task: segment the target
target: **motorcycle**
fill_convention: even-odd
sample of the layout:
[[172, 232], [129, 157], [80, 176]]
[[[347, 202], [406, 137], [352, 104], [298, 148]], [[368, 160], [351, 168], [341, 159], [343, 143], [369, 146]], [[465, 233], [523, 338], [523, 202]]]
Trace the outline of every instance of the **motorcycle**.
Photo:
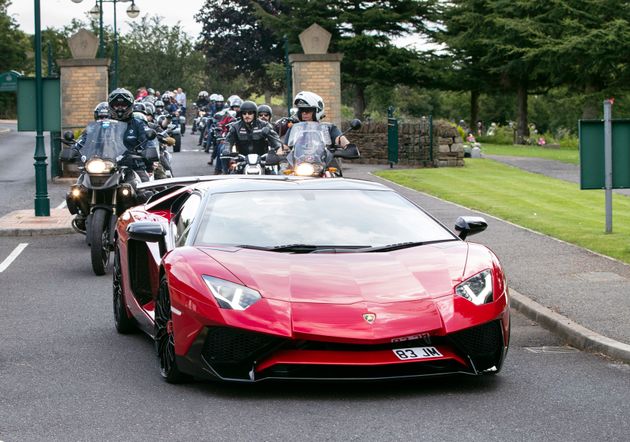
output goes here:
[[159, 179], [172, 178], [174, 176], [171, 164], [172, 155], [167, 149], [169, 145], [174, 145], [175, 141], [166, 131], [156, 133], [159, 144], [159, 157], [158, 161], [155, 161], [153, 165], [153, 179]]
[[[71, 214], [76, 215], [72, 222], [74, 230], [86, 235], [86, 242], [90, 246], [92, 269], [97, 276], [105, 274], [114, 242], [115, 224], [119, 215], [129, 208], [139, 203], [135, 188], [141, 181], [139, 177], [132, 168], [118, 163], [124, 158], [152, 161], [157, 160], [157, 151], [154, 146], [144, 148], [141, 155], [131, 155], [123, 142], [123, 136], [127, 128], [127, 123], [110, 120], [101, 120], [89, 123], [85, 131], [85, 139], [79, 151], [75, 151], [83, 165], [79, 167], [81, 174], [66, 196], [67, 207]], [[67, 131], [64, 135], [64, 144], [74, 145], [74, 135]], [[155, 131], [151, 130], [147, 132], [149, 139], [155, 138]]]
[[229, 174], [256, 175], [278, 175], [278, 169], [277, 165], [266, 164], [269, 153], [261, 155], [253, 154], [243, 155], [237, 152], [231, 152], [228, 154], [221, 154], [220, 159], [228, 162], [227, 170]]
[[159, 126], [171, 137], [175, 140], [173, 147], [173, 152], [176, 153], [181, 151], [181, 121], [179, 116], [168, 114], [158, 116], [156, 121]]
[[[325, 123], [313, 122], [301, 122], [293, 124], [289, 136], [288, 145], [291, 150], [285, 157], [287, 165], [281, 172], [286, 175], [321, 177], [343, 177], [340, 159], [346, 159], [350, 160], [359, 158], [360, 154], [355, 144], [349, 144], [343, 149], [335, 145], [331, 139], [328, 127]], [[342, 134], [346, 133], [350, 130], [355, 130], [361, 127], [361, 121], [356, 119], [351, 122], [349, 129]]]

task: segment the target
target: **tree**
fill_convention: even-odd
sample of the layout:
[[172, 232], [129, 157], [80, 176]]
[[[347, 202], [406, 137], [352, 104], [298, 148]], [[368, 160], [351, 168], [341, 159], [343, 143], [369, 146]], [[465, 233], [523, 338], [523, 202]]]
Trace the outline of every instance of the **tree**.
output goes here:
[[10, 70], [22, 71], [28, 66], [27, 53], [32, 50], [26, 34], [20, 30], [14, 19], [8, 15], [7, 9], [11, 4], [11, 0], [0, 0], [0, 55], [0, 72], [4, 72]]
[[257, 5], [271, 11], [277, 8], [276, 2], [270, 1], [260, 1], [258, 5], [248, 0], [207, 0], [201, 10], [195, 17], [196, 21], [203, 24], [203, 29], [197, 47], [205, 53], [207, 68], [210, 75], [228, 79], [241, 75], [248, 81], [251, 86], [250, 90], [240, 92], [246, 94], [253, 92], [264, 93], [270, 90], [278, 91], [279, 84], [272, 77], [272, 73], [268, 72], [267, 65], [274, 63], [281, 63], [283, 59], [283, 49], [279, 39], [269, 30], [263, 27], [255, 13]]
[[630, 5], [625, 0], [549, 0], [551, 8], [536, 18], [539, 24], [534, 46], [527, 51], [526, 58], [540, 60], [540, 65], [547, 69], [555, 85], [565, 85], [574, 93], [582, 94], [584, 99], [582, 114], [582, 118], [596, 118], [600, 112], [602, 99], [627, 88], [630, 72], [627, 61], [630, 56]]
[[262, 7], [259, 0], [258, 14], [267, 28], [273, 30], [276, 36], [288, 35], [293, 50], [297, 51], [299, 47], [298, 37], [301, 32], [313, 23], [317, 23], [332, 34], [331, 51], [344, 53], [342, 64], [342, 79], [345, 84], [352, 87], [354, 91], [354, 114], [361, 117], [365, 109], [365, 91], [368, 86], [376, 84], [384, 86], [390, 86], [401, 83], [406, 84], [414, 84], [419, 81], [428, 82], [431, 77], [417, 65], [418, 54], [411, 50], [397, 47], [392, 43], [392, 39], [424, 30], [427, 14], [435, 2], [431, 0], [420, 1], [416, 0], [381, 1], [337, 0], [306, 1], [301, 0], [281, 0], [276, 9]]
[[179, 25], [170, 27], [162, 23], [162, 17], [144, 15], [140, 21], [131, 23], [131, 30], [126, 34], [119, 37], [119, 68], [120, 84], [133, 88], [145, 86], [160, 90], [172, 89], [180, 86], [187, 92], [200, 90], [204, 88], [204, 62], [202, 54], [194, 50], [194, 44], [190, 38]]

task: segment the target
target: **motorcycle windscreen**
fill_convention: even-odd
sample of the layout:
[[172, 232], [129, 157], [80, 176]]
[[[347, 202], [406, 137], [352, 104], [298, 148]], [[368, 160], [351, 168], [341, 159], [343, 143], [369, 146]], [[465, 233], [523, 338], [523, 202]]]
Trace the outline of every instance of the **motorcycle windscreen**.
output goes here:
[[292, 151], [292, 155], [297, 165], [302, 162], [319, 163], [326, 163], [326, 160], [328, 152], [326, 147], [332, 144], [328, 127], [326, 125], [315, 122], [300, 122], [292, 126], [289, 135], [288, 144]]
[[81, 150], [81, 155], [87, 160], [94, 157], [111, 160], [115, 162], [120, 156], [125, 154], [127, 151], [123, 141], [125, 132], [127, 128], [127, 123], [111, 120], [102, 120], [89, 123], [86, 129], [86, 137], [84, 145]]

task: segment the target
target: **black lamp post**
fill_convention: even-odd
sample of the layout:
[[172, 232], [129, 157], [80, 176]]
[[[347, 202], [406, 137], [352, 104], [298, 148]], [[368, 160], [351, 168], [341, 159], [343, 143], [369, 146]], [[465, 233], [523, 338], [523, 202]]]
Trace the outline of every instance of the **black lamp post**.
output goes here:
[[[127, 14], [131, 19], [135, 19], [140, 14], [140, 10], [135, 4], [135, 0], [96, 0], [94, 7], [90, 9], [89, 14], [94, 20], [99, 19], [99, 49], [98, 53], [100, 58], [104, 56], [103, 16], [103, 3], [114, 3], [114, 57], [112, 71], [113, 72], [111, 85], [113, 90], [118, 87], [118, 68], [119, 64], [118, 51], [117, 15], [116, 3], [131, 2], [131, 4], [127, 9]], [[75, 3], [80, 3], [84, 0], [71, 0]]]
[[34, 0], [35, 42], [35, 94], [36, 98], [35, 102], [36, 112], [36, 144], [34, 157], [35, 163], [36, 193], [34, 203], [35, 216], [50, 216], [50, 200], [48, 194], [46, 176], [47, 157], [45, 152], [43, 132], [44, 126], [43, 97], [42, 62], [41, 32], [40, 0]]

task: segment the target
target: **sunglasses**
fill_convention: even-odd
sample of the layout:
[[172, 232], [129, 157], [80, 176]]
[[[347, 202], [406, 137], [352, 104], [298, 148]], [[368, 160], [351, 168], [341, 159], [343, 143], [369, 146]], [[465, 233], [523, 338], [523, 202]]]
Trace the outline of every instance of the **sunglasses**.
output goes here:
[[243, 115], [255, 115], [255, 112], [251, 111], [244, 111], [240, 113]]
[[258, 116], [263, 117], [270, 117], [270, 114], [268, 113], [263, 112], [258, 114], [260, 115]]

